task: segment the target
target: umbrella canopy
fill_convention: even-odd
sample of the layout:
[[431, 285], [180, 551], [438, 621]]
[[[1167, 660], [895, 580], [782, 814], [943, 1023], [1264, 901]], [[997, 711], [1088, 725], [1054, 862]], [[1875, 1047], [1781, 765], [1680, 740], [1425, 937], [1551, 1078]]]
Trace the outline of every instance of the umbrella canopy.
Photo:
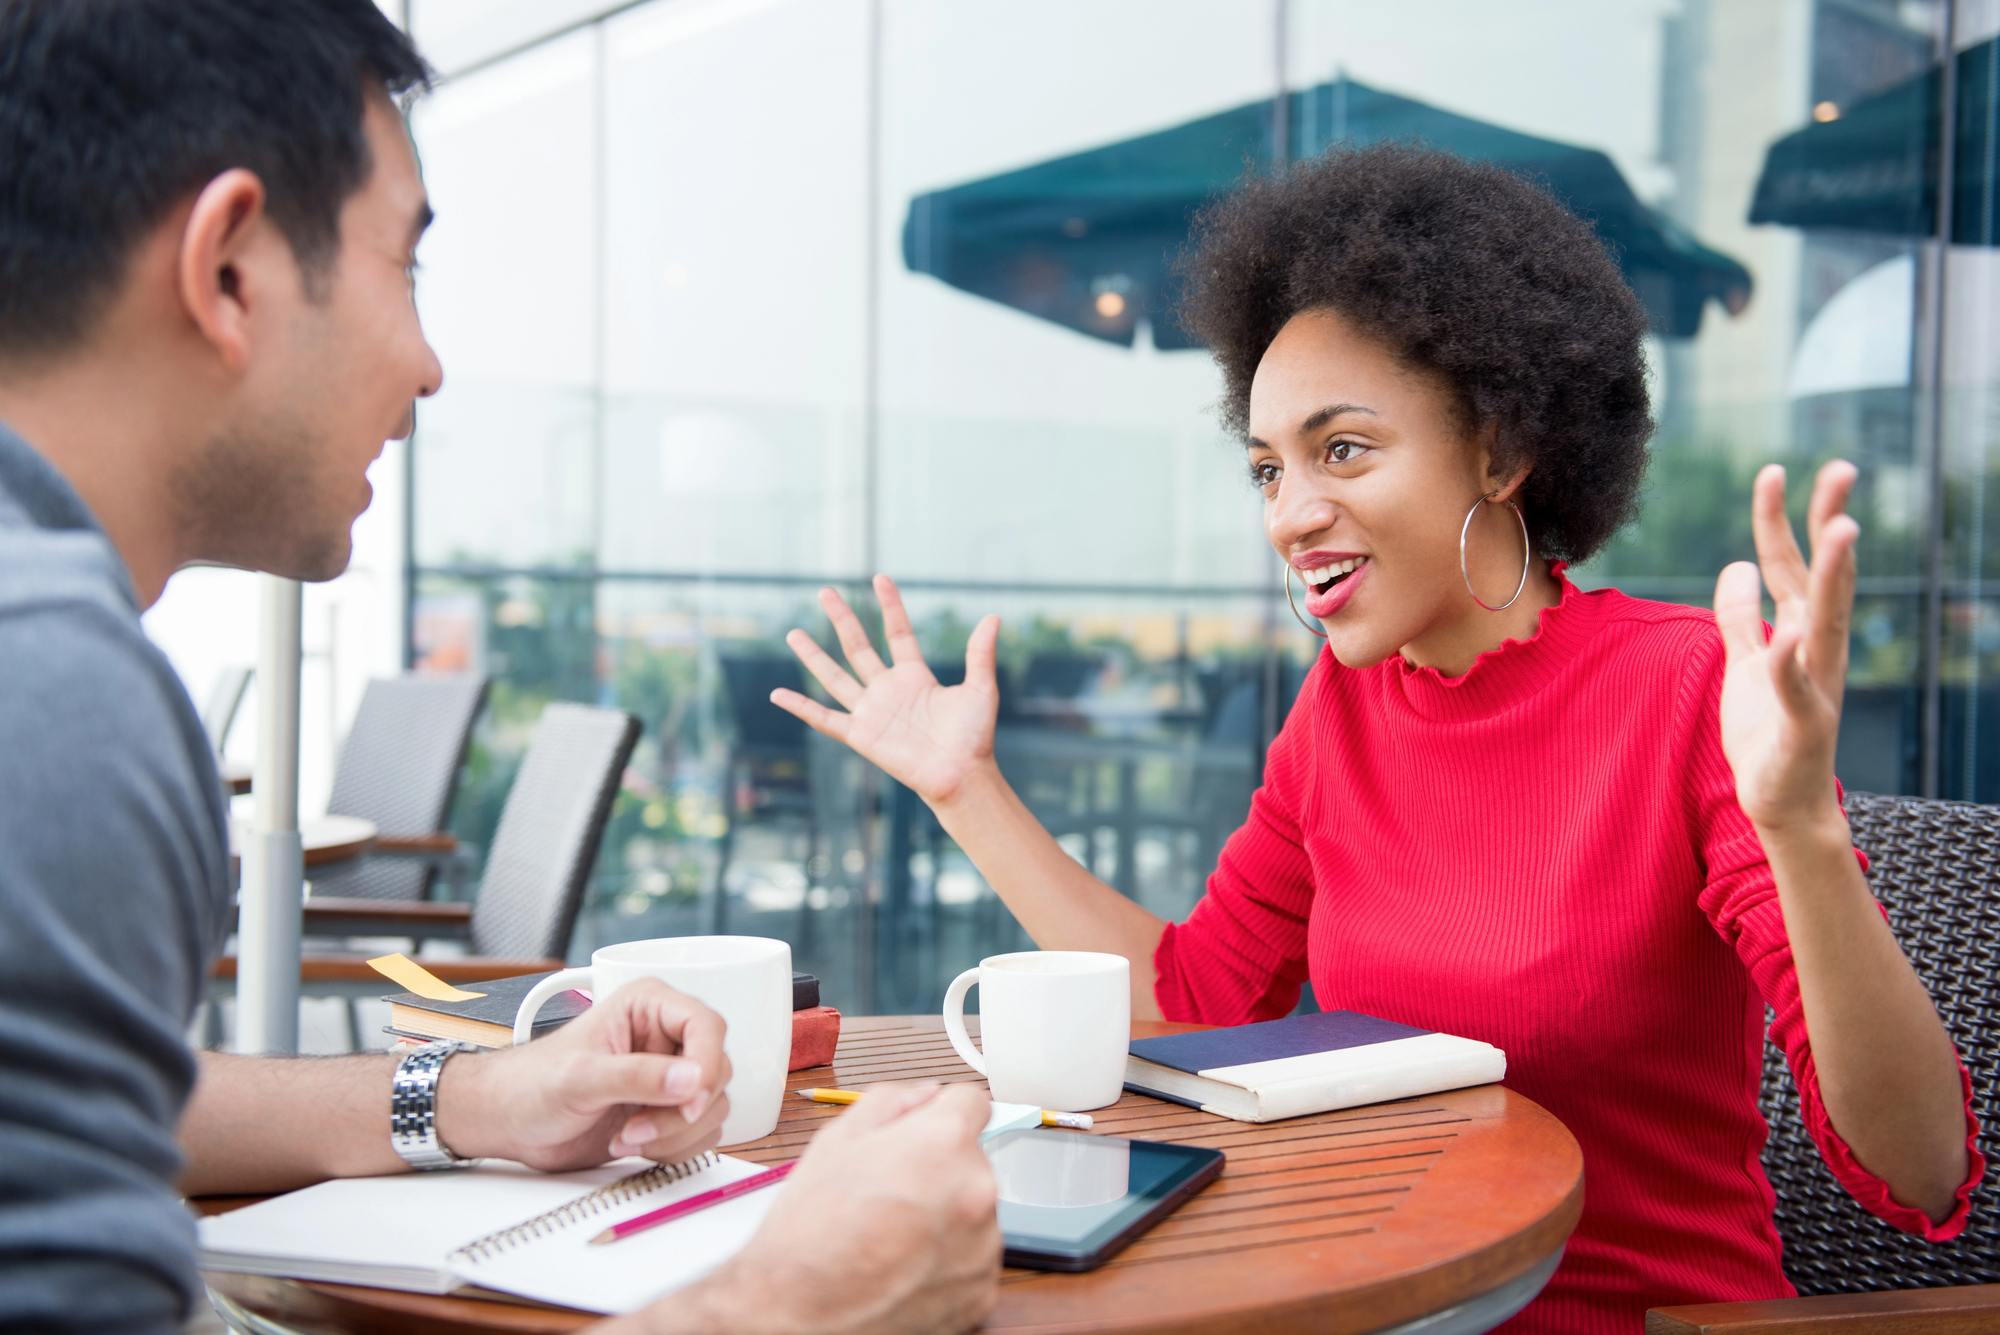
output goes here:
[[[1857, 231], [1904, 237], [1930, 237], [1936, 235], [1940, 129], [1940, 68], [1934, 68], [1842, 109], [1835, 119], [1807, 126], [1775, 142], [1768, 150], [1749, 214], [1750, 222]], [[1960, 52], [1957, 60], [1952, 240], [1962, 245], [2000, 245], [2000, 196], [1995, 189], [2000, 180], [1989, 159], [1996, 149], [1996, 62], [2000, 60], [2000, 39], [1991, 39]]]
[[[1172, 269], [1197, 209], [1273, 165], [1273, 102], [1256, 102], [1154, 133], [913, 198], [902, 234], [905, 264], [959, 288], [1100, 339], [1130, 346], [1142, 318], [1161, 349], [1196, 346], [1171, 316], [1180, 290]], [[1693, 337], [1711, 296], [1740, 312], [1752, 289], [1751, 275], [1740, 263], [1711, 249], [1639, 200], [1611, 160], [1600, 152], [1512, 131], [1343, 79], [1287, 95], [1287, 159], [1301, 158], [1333, 143], [1417, 142], [1500, 165], [1540, 182], [1590, 221], [1618, 259], [1661, 334]]]

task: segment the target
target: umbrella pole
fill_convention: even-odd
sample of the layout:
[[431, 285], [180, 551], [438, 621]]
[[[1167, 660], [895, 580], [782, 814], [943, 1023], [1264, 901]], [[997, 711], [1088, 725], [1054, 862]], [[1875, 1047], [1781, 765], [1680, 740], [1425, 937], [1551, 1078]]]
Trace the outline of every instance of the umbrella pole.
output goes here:
[[291, 1053], [297, 1050], [299, 964], [303, 890], [303, 856], [298, 821], [298, 800], [302, 586], [298, 582], [259, 574], [262, 620], [258, 670], [259, 732], [253, 783], [255, 810], [252, 827], [242, 845], [236, 1050], [240, 1053]]

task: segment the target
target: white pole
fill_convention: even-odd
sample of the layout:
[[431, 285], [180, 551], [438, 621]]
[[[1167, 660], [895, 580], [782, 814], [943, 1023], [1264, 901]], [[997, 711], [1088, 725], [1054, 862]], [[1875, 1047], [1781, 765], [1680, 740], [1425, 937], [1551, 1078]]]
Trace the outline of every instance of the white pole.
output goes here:
[[303, 857], [298, 815], [301, 636], [301, 584], [269, 575], [260, 575], [262, 619], [258, 674], [259, 728], [257, 758], [253, 774], [255, 817], [243, 844], [238, 951], [237, 1048], [238, 1053], [288, 1053], [297, 1051]]

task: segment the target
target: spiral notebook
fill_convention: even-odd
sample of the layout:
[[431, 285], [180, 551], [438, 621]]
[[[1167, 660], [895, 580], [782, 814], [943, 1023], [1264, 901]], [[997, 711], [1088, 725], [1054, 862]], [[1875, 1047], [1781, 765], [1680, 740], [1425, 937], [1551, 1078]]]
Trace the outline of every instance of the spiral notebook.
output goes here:
[[758, 1164], [710, 1152], [684, 1164], [650, 1165], [632, 1158], [576, 1173], [543, 1174], [516, 1164], [491, 1159], [467, 1170], [330, 1181], [200, 1221], [200, 1265], [209, 1269], [439, 1293], [472, 1287], [602, 1314], [631, 1311], [708, 1273], [746, 1245], [780, 1192], [759, 1190], [607, 1246], [590, 1247], [589, 1239], [608, 1225], [763, 1171]]

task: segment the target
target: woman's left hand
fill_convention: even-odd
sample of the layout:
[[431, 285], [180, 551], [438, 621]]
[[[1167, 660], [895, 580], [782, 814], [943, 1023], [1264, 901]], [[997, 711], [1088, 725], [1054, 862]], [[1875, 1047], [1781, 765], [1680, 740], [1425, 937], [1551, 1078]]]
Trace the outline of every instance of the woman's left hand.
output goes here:
[[[1853, 465], [1837, 459], [1819, 471], [1807, 515], [1813, 561], [1808, 569], [1785, 512], [1785, 469], [1771, 464], [1758, 473], [1753, 491], [1753, 524], [1759, 563], [1739, 562], [1724, 568], [1718, 579], [1714, 607], [1728, 658], [1721, 699], [1722, 740], [1744, 812], [1762, 832], [1813, 822], [1838, 813], [1833, 766], [1848, 655], [1859, 526], [1844, 510], [1858, 474]], [[1774, 628], [1766, 644], [1761, 621], [1760, 571], [1777, 607]]]

